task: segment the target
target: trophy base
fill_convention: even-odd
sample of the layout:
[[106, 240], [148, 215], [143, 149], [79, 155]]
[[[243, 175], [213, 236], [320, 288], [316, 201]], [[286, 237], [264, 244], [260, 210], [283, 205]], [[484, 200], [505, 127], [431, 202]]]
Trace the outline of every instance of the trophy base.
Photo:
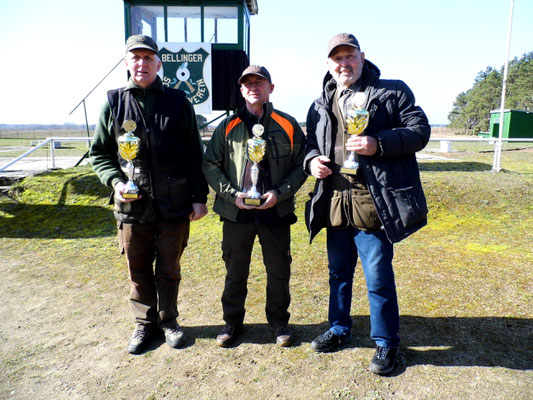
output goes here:
[[127, 199], [137, 199], [139, 198], [139, 194], [137, 193], [122, 193], [122, 198]]
[[356, 175], [357, 173], [358, 168], [356, 166], [355, 168], [341, 167], [340, 169], [340, 173], [345, 174], [352, 175]]
[[243, 198], [243, 203], [248, 206], [257, 206], [261, 205], [264, 201], [266, 199], [259, 198], [255, 198], [245, 197], [247, 198]]

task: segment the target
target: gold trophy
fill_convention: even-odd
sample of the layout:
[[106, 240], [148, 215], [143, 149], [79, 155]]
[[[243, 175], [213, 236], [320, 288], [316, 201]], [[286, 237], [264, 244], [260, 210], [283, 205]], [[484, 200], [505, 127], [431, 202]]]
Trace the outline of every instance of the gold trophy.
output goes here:
[[255, 124], [252, 128], [253, 138], [249, 139], [247, 143], [247, 155], [249, 160], [253, 162], [251, 169], [251, 176], [252, 186], [247, 193], [248, 197], [244, 198], [243, 201], [245, 205], [254, 206], [259, 206], [261, 203], [261, 195], [258, 191], [256, 186], [258, 181], [259, 173], [258, 163], [262, 160], [266, 152], [266, 141], [260, 138], [264, 132], [264, 127], [260, 124]]
[[126, 192], [121, 195], [125, 199], [135, 199], [139, 198], [139, 189], [134, 181], [134, 177], [135, 169], [133, 161], [138, 155], [140, 148], [140, 139], [133, 134], [137, 126], [134, 120], [124, 120], [122, 128], [127, 132], [118, 139], [118, 147], [120, 155], [123, 159], [127, 161], [126, 172], [129, 179], [126, 185]]
[[[352, 99], [346, 101], [344, 109], [345, 110], [344, 115], [345, 131], [350, 135], [361, 135], [368, 125], [369, 119], [369, 115], [368, 111], [362, 108], [362, 107], [366, 100], [366, 96], [363, 91], [354, 94]], [[340, 169], [340, 172], [345, 174], [356, 175], [359, 164], [354, 151], [350, 151], [347, 158], [345, 149], [342, 150], [345, 155], [345, 159], [343, 165]]]

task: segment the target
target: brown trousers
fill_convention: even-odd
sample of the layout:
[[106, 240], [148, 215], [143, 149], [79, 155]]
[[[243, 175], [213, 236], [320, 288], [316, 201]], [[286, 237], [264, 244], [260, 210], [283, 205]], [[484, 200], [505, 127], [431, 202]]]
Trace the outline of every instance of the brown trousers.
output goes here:
[[173, 321], [178, 317], [177, 301], [179, 284], [181, 279], [180, 268], [180, 259], [188, 241], [190, 224], [188, 220], [175, 222], [157, 220], [149, 223], [126, 223], [118, 222], [118, 233], [119, 241], [127, 260], [130, 278], [130, 302], [136, 322], [143, 324], [165, 324]]

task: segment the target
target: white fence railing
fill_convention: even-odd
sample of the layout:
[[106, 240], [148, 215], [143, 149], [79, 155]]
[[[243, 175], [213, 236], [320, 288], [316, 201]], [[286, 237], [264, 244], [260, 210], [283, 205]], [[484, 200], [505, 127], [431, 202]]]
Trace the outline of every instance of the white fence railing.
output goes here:
[[60, 143], [63, 142], [86, 142], [89, 146], [94, 137], [49, 137], [41, 142], [31, 149], [27, 151], [13, 160], [4, 165], [0, 167], [0, 172], [4, 171], [5, 169], [14, 164], [35, 151], [49, 144], [50, 144], [50, 153], [52, 168], [55, 168], [55, 155], [54, 151], [56, 147], [56, 142]]
[[[34, 147], [8, 163], [0, 167], [0, 172], [4, 171], [8, 167], [9, 167], [40, 148], [50, 144], [50, 152], [52, 168], [55, 168], [55, 155], [54, 151], [56, 142], [60, 143], [63, 142], [86, 142], [89, 146], [94, 137], [49, 137], [38, 144]], [[498, 140], [497, 138], [485, 138], [473, 137], [471, 138], [430, 138], [430, 141], [436, 141], [440, 142], [440, 151], [445, 152], [450, 152], [452, 142], [486, 142], [490, 145], [494, 145]], [[533, 142], [533, 138], [502, 138], [502, 141], [511, 142]], [[210, 138], [202, 138], [202, 141], [207, 142]]]
[[[451, 148], [452, 142], [485, 142], [489, 145], [494, 145], [498, 142], [498, 138], [489, 137], [491, 138], [474, 137], [468, 138], [430, 138], [430, 141], [436, 141], [440, 142], [440, 152], [450, 152]], [[501, 138], [502, 142], [533, 142], [533, 138]]]

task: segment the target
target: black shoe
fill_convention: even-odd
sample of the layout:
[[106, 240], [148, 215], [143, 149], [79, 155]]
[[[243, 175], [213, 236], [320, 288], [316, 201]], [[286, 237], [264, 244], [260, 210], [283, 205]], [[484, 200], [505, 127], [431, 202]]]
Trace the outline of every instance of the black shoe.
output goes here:
[[327, 352], [332, 350], [339, 346], [339, 345], [349, 343], [351, 340], [351, 335], [341, 336], [334, 334], [330, 329], [313, 340], [311, 344], [312, 349], [318, 352]]
[[289, 328], [285, 326], [286, 327], [277, 328], [275, 331], [276, 340], [276, 344], [281, 347], [288, 347], [292, 345], [294, 340], [291, 332]]
[[395, 365], [396, 358], [398, 350], [397, 348], [389, 348], [378, 346], [370, 364], [370, 370], [374, 373], [380, 375], [385, 375], [390, 373], [394, 369]]
[[243, 329], [243, 325], [232, 325], [226, 324], [226, 325], [219, 335], [217, 336], [216, 340], [216, 344], [221, 347], [228, 347], [235, 342], [236, 338], [242, 333]]
[[180, 346], [185, 343], [185, 335], [183, 330], [176, 321], [172, 321], [174, 322], [166, 324], [160, 327], [163, 331], [165, 338], [166, 344], [172, 348], [176, 348]]
[[132, 354], [137, 354], [141, 353], [149, 342], [154, 332], [154, 329], [152, 325], [145, 325], [137, 323], [129, 342], [128, 347], [128, 352]]

